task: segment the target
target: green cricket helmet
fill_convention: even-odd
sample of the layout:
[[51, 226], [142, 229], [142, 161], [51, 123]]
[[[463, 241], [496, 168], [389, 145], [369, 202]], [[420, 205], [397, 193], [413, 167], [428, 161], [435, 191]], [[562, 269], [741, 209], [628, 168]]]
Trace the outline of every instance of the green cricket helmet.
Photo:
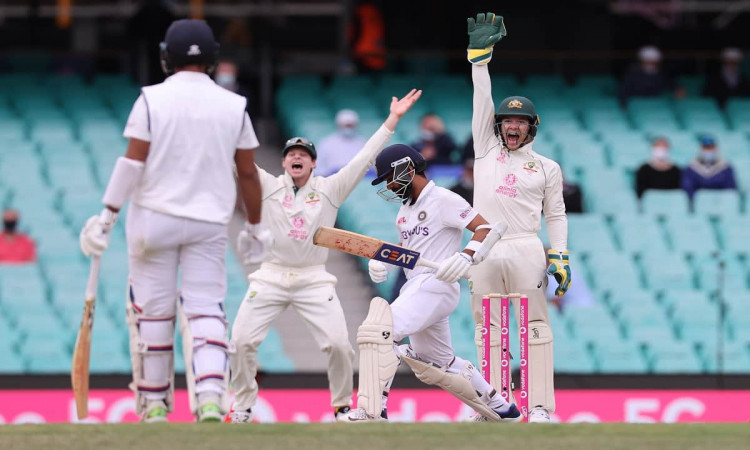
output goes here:
[[517, 116], [529, 118], [530, 126], [526, 144], [529, 140], [528, 137], [532, 138], [536, 136], [537, 130], [540, 123], [540, 119], [537, 113], [533, 102], [527, 98], [522, 96], [511, 96], [502, 100], [495, 115], [495, 134], [502, 139], [501, 126], [502, 117]]

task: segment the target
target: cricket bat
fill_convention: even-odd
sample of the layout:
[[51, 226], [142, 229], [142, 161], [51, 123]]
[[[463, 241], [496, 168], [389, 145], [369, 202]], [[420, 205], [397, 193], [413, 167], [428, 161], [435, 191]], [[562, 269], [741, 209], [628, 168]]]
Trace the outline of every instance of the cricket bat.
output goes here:
[[78, 419], [83, 419], [88, 416], [89, 369], [93, 322], [100, 263], [100, 257], [94, 256], [91, 261], [89, 276], [86, 289], [84, 309], [81, 322], [74, 349], [71, 376], [71, 381], [75, 399]]
[[330, 248], [354, 255], [376, 260], [413, 270], [414, 266], [424, 266], [434, 269], [438, 269], [438, 263], [422, 258], [420, 253], [405, 247], [393, 244], [368, 236], [340, 229], [328, 227], [319, 227], [313, 238], [313, 244], [320, 246]]

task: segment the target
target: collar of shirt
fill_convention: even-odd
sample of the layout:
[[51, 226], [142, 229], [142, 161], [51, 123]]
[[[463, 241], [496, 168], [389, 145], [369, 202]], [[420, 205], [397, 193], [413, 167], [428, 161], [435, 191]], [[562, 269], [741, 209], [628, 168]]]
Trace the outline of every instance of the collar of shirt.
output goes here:
[[424, 198], [429, 195], [429, 193], [433, 188], [435, 185], [434, 181], [429, 181], [428, 183], [423, 189], [420, 193], [418, 199], [417, 197], [417, 201], [411, 206], [415, 207], [425, 201]]
[[532, 150], [532, 145], [533, 141], [526, 144], [513, 151], [508, 152], [514, 154], [521, 154], [525, 155], [529, 153], [528, 152]]
[[180, 71], [172, 75], [167, 78], [166, 81], [174, 81], [197, 82], [205, 82], [209, 81], [212, 82], [211, 78], [205, 73], [192, 71]]

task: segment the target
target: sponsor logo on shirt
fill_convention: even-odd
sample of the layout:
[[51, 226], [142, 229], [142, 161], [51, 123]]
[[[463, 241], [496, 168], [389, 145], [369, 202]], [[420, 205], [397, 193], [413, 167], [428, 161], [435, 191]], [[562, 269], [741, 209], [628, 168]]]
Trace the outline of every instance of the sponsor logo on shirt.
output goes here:
[[516, 187], [511, 187], [517, 183], [517, 177], [513, 174], [507, 174], [504, 180], [505, 184], [506, 185], [497, 187], [495, 191], [496, 193], [512, 198], [516, 198], [518, 195], [518, 191]]
[[397, 225], [406, 224], [407, 222], [407, 221], [406, 217], [399, 217], [397, 221]]
[[295, 229], [290, 230], [287, 237], [303, 240], [307, 239], [308, 233], [307, 231], [303, 229], [305, 222], [304, 218], [296, 216], [292, 219], [292, 224]]
[[516, 184], [517, 180], [517, 178], [515, 174], [509, 173], [511, 174], [507, 174], [505, 178], [505, 185], [508, 186], [512, 186]]
[[536, 163], [534, 161], [530, 161], [525, 163], [524, 162], [523, 169], [526, 170], [528, 174], [535, 173], [538, 171]]
[[290, 194], [286, 194], [282, 202], [282, 206], [287, 209], [292, 207], [294, 198], [294, 196]]
[[503, 151], [501, 151], [499, 156], [495, 159], [498, 161], [503, 164], [506, 164], [507, 160], [507, 153]]
[[409, 239], [409, 237], [422, 235], [423, 236], [429, 236], [429, 227], [424, 227], [419, 225], [409, 230], [405, 230], [400, 232], [402, 241], [405, 241]]
[[466, 209], [460, 213], [460, 218], [464, 219], [472, 212], [472, 208], [467, 208], [469, 209]]

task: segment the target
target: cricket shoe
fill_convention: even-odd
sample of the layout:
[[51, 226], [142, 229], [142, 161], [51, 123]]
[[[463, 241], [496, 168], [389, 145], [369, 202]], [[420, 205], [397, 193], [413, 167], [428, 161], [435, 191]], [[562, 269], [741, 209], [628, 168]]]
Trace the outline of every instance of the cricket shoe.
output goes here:
[[221, 409], [217, 403], [211, 402], [207, 402], [200, 406], [198, 411], [196, 420], [200, 423], [217, 422], [221, 422], [223, 417]]
[[344, 422], [348, 421], [348, 415], [351, 410], [352, 409], [348, 406], [343, 406], [339, 407], [334, 408], [334, 415], [335, 421], [340, 422]]
[[146, 412], [143, 415], [141, 421], [145, 423], [162, 423], [167, 422], [167, 408], [165, 402], [158, 400], [160, 401], [152, 401], [148, 403]]
[[545, 408], [538, 406], [530, 410], [528, 417], [528, 423], [550, 423], [551, 421], [549, 412]]
[[232, 410], [225, 416], [224, 421], [226, 423], [231, 423], [235, 424], [244, 423], [251, 423], [253, 418], [252, 410], [249, 408], [246, 410], [242, 410], [236, 411]]
[[[503, 412], [497, 411], [499, 410], [494, 410], [500, 418], [500, 422], [515, 423], [519, 422], [523, 420], [523, 416], [518, 409], [514, 403], [512, 403], [507, 411]], [[490, 422], [490, 420], [484, 416], [478, 413], [476, 413], [464, 421], [469, 422]]]
[[364, 408], [357, 408], [349, 411], [345, 417], [342, 420], [336, 419], [342, 422], [354, 423], [377, 422], [387, 422], [387, 415], [384, 409], [380, 416], [372, 416], [367, 413]]

